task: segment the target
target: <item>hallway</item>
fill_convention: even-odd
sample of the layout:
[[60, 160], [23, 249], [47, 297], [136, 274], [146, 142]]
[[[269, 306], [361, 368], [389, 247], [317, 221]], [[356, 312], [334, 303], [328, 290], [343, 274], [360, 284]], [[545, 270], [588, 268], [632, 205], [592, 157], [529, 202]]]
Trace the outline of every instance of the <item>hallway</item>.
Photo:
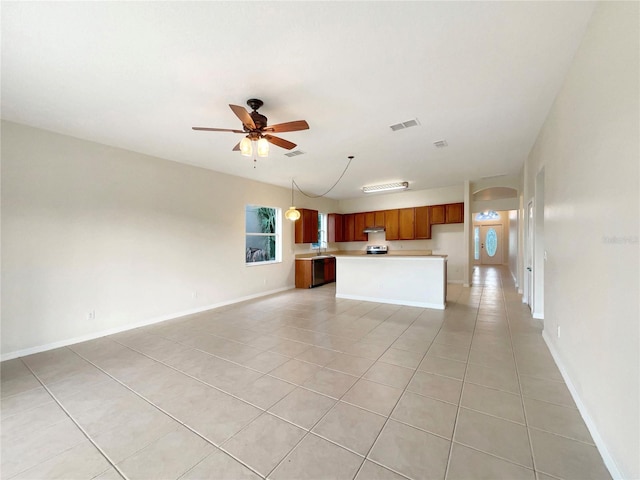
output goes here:
[[335, 299], [335, 284], [309, 290], [290, 290], [283, 293], [2, 363], [2, 478], [132, 479], [261, 478], [286, 479], [528, 479], [533, 480], [610, 478], [541, 335], [542, 326], [522, 303], [506, 267], [475, 267], [472, 288], [449, 284], [448, 308], [444, 311]]

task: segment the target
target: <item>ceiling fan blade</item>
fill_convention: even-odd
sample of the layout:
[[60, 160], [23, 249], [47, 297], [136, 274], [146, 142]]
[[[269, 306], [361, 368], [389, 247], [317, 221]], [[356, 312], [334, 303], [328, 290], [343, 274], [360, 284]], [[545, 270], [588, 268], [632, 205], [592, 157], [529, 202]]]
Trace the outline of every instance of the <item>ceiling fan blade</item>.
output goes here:
[[212, 128], [206, 127], [192, 127], [193, 130], [204, 131], [213, 131], [224, 132], [243, 133], [247, 133], [241, 130], [229, 129]]
[[283, 148], [290, 150], [296, 147], [296, 144], [278, 137], [273, 136], [268, 134], [263, 136], [266, 138], [268, 142], [280, 147]]
[[234, 147], [232, 150], [233, 151], [240, 151], [240, 142], [238, 142]]
[[236, 115], [248, 129], [252, 130], [256, 128], [256, 126], [248, 111], [244, 107], [236, 105], [229, 104], [229, 106]]
[[296, 131], [309, 129], [308, 123], [304, 120], [299, 120], [297, 121], [287, 122], [269, 126], [264, 129], [264, 131], [272, 132], [276, 133]]

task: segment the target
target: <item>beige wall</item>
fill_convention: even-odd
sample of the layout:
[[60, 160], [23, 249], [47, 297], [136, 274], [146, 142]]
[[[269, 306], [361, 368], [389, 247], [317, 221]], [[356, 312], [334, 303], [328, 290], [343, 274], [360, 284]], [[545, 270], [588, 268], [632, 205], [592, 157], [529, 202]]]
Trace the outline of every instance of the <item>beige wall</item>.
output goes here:
[[544, 168], [544, 247], [547, 252], [544, 274], [544, 335], [612, 472], [622, 478], [640, 478], [640, 379], [639, 242], [639, 128], [640, 97], [639, 58], [640, 4], [636, 2], [603, 2], [597, 6], [588, 29], [562, 87], [525, 165], [524, 178], [524, 206], [534, 196], [536, 175]]
[[[290, 200], [290, 190], [235, 177], [11, 123], [2, 122], [2, 358], [16, 353], [126, 328], [292, 287], [294, 283], [292, 223], [285, 221], [283, 225], [283, 263], [257, 266], [245, 266], [244, 209], [246, 204], [258, 204], [288, 209]], [[300, 206], [328, 209], [337, 207], [337, 202], [322, 199], [302, 201]], [[95, 320], [86, 319], [91, 310], [96, 312]]]

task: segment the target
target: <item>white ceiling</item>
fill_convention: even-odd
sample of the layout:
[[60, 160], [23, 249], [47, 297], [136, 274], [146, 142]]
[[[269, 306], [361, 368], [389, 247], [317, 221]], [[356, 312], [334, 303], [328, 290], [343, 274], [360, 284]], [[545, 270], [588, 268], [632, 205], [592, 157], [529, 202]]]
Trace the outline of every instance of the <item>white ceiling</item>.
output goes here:
[[[2, 2], [2, 118], [130, 150], [287, 187], [293, 178], [306, 192], [321, 193], [334, 183], [345, 167], [348, 154], [356, 157], [330, 198], [357, 198], [363, 185], [408, 180], [413, 190], [457, 184], [486, 176], [518, 173], [552, 104], [583, 35], [594, 5], [588, 2], [395, 2]], [[272, 145], [270, 156], [257, 162], [230, 150], [242, 137], [234, 133], [192, 132], [191, 126], [242, 128], [227, 104], [244, 105], [248, 98], [261, 98], [270, 124], [306, 118], [311, 130], [278, 135], [295, 143], [306, 154], [288, 159], [286, 151]], [[392, 133], [389, 125], [417, 118], [420, 126]], [[449, 147], [437, 150], [432, 142], [446, 138]]]

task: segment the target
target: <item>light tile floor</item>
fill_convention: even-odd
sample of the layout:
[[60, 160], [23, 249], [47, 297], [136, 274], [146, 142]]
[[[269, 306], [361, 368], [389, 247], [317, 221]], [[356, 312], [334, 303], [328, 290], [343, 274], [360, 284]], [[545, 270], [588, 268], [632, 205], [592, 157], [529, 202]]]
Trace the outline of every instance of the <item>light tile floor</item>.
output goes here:
[[541, 323], [532, 319], [504, 268], [475, 268], [473, 288], [450, 285], [447, 310], [442, 311], [336, 299], [334, 284], [311, 290], [296, 290], [2, 363], [1, 476], [5, 479], [115, 479], [123, 477], [133, 479], [404, 479], [602, 479], [611, 478], [541, 337]]

